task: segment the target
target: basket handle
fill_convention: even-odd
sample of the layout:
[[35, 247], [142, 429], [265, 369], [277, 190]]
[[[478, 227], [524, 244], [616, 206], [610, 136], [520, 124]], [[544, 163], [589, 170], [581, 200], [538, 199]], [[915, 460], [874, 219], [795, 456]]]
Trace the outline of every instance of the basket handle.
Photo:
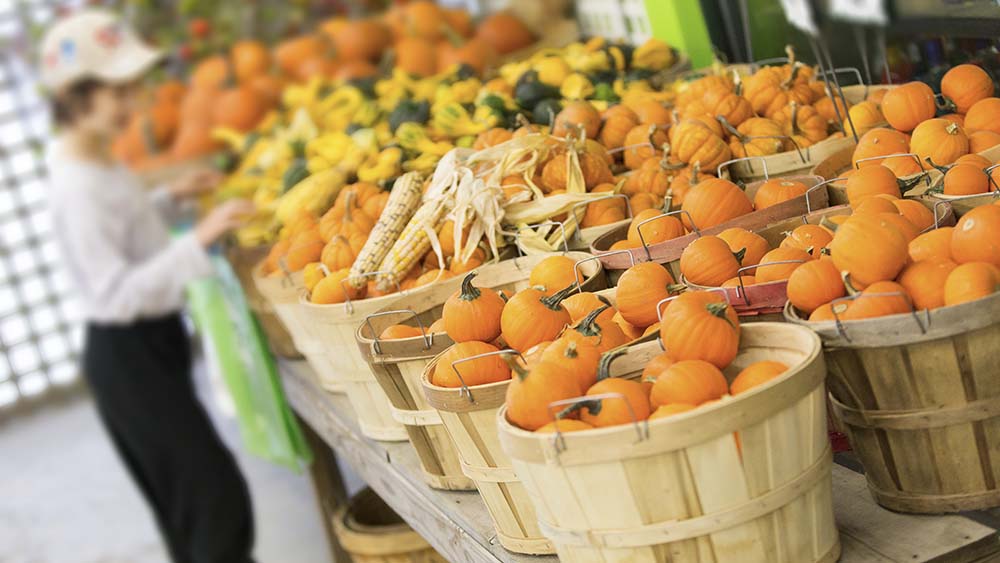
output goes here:
[[[555, 431], [553, 443], [557, 456], [566, 450], [563, 434], [559, 429], [558, 420], [561, 420], [559, 414], [570, 409], [566, 407], [581, 405], [589, 410], [589, 405], [597, 401], [616, 399], [624, 401], [638, 436], [637, 443], [649, 438], [648, 420], [639, 420], [632, 406], [622, 393], [610, 392], [591, 395], [581, 396], [550, 402], [547, 408], [555, 421]], [[564, 407], [557, 411], [553, 409]]]
[[[663, 299], [656, 303], [656, 309], [658, 322], [662, 322], [663, 305], [679, 297], [680, 293]], [[728, 293], [723, 287], [708, 287], [703, 289], [699, 289], [699, 291], [710, 292], [717, 292], [721, 294], [726, 301], [727, 305], [733, 306]]]
[[465, 395], [472, 404], [474, 400], [471, 389], [466, 383], [457, 366], [462, 363], [481, 358], [493, 356], [516, 354], [523, 362], [524, 359], [521, 353], [515, 350], [507, 349], [493, 351], [464, 358], [451, 362], [452, 369], [458, 378], [461, 384], [460, 396]]
[[833, 314], [838, 333], [848, 342], [852, 342], [851, 338], [847, 335], [844, 325], [837, 312], [835, 305], [842, 302], [852, 301], [857, 299], [871, 297], [883, 297], [896, 296], [904, 298], [910, 306], [911, 314], [922, 334], [926, 334], [930, 319], [929, 310], [924, 309], [926, 320], [926, 324], [920, 320], [919, 314], [910, 298], [903, 292], [894, 291], [890, 292], [868, 293], [870, 294], [861, 293], [851, 296], [834, 299], [831, 303], [831, 310]]
[[[717, 168], [717, 176], [721, 177], [723, 168], [738, 162], [745, 161], [760, 160], [762, 165], [765, 181], [770, 179], [767, 167], [767, 162], [765, 158], [761, 156], [749, 156], [741, 158], [732, 159], [719, 164]], [[752, 164], [749, 168], [753, 172]]]
[[694, 221], [692, 215], [686, 210], [680, 209], [678, 210], [665, 212], [661, 214], [644, 220], [636, 225], [636, 231], [639, 236], [641, 244], [647, 255], [648, 261], [652, 261], [651, 252], [642, 232], [642, 227], [646, 224], [661, 218], [678, 214], [684, 214], [688, 219], [694, 232], [700, 237], [701, 233]]
[[379, 275], [383, 275], [390, 276], [396, 286], [397, 292], [401, 295], [405, 295], [404, 294], [399, 281], [394, 274], [386, 271], [375, 271], [346, 277], [340, 281], [340, 283], [345, 294], [345, 310], [349, 314], [353, 314], [354, 310], [354, 307], [349, 297], [349, 291], [345, 283], [353, 279], [362, 279]]
[[841, 67], [824, 71], [819, 73], [822, 76], [834, 76], [840, 74], [853, 74], [857, 80], [857, 84], [865, 86], [865, 95], [867, 98], [868, 86], [863, 79], [860, 70], [856, 67]]
[[[583, 263], [595, 260], [599, 260], [600, 256], [591, 256], [575, 262], [573, 268], [576, 285], [576, 290], [578, 293], [582, 293], [582, 282], [580, 266]], [[633, 256], [632, 261], [634, 266], [634, 258]], [[614, 251], [617, 252], [624, 252], [622, 251]], [[630, 257], [631, 253], [629, 253]]]
[[372, 335], [373, 339], [373, 349], [378, 354], [382, 353], [379, 339], [371, 322], [371, 318], [395, 314], [399, 314], [410, 313], [416, 320], [421, 331], [424, 342], [424, 350], [430, 349], [433, 344], [433, 334], [427, 332], [419, 316], [414, 310], [408, 308], [378, 312], [365, 316], [365, 323]]
[[883, 160], [891, 158], [896, 158], [907, 157], [912, 158], [917, 162], [920, 167], [923, 178], [928, 186], [930, 186], [930, 179], [928, 172], [923, 163], [920, 159], [919, 156], [913, 153], [894, 153], [894, 154], [879, 156], [868, 157], [856, 160], [854, 164], [856, 170], [860, 168], [860, 163], [862, 162], [878, 160]]

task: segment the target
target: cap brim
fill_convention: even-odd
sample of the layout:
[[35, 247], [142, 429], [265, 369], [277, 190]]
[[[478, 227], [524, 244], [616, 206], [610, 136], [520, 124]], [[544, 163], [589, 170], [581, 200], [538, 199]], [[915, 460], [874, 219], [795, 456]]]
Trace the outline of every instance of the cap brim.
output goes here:
[[110, 83], [127, 83], [140, 78], [162, 60], [164, 53], [160, 50], [150, 48], [137, 43], [127, 50], [123, 50], [115, 59], [95, 72], [96, 77]]

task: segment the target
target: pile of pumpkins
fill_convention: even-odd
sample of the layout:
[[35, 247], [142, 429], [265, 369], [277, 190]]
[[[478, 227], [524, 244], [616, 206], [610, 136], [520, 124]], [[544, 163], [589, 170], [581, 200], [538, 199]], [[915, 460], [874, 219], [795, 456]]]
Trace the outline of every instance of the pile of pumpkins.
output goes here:
[[214, 127], [246, 132], [255, 128], [268, 113], [279, 105], [286, 84], [304, 83], [316, 78], [346, 81], [369, 79], [379, 75], [378, 65], [391, 50], [394, 67], [416, 77], [427, 77], [459, 63], [481, 73], [497, 64], [498, 57], [529, 46], [536, 40], [534, 33], [518, 18], [506, 12], [494, 13], [475, 24], [467, 10], [443, 8], [428, 0], [419, 0], [393, 6], [379, 17], [352, 19], [337, 17], [322, 22], [314, 32], [287, 39], [271, 47], [251, 38], [235, 42], [228, 51], [202, 58], [193, 68], [186, 84], [171, 79], [154, 90], [115, 143], [115, 156], [136, 170], [149, 169], [217, 152], [223, 145], [211, 134]]

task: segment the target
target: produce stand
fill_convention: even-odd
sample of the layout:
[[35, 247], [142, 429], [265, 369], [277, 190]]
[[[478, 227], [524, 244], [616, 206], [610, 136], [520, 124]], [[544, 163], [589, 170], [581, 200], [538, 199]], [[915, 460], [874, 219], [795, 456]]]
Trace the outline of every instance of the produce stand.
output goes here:
[[[316, 449], [326, 448], [345, 461], [399, 514], [450, 562], [535, 562], [558, 561], [554, 556], [543, 557], [514, 554], [502, 548], [497, 542], [489, 516], [475, 493], [434, 490], [425, 484], [415, 452], [409, 444], [378, 442], [363, 437], [346, 396], [324, 392], [310, 367], [303, 361], [279, 360], [279, 369], [289, 403], [303, 422], [313, 430], [322, 442], [310, 444]], [[864, 477], [850, 466], [856, 466], [851, 456], [837, 455], [833, 469], [834, 507], [842, 548], [841, 563], [966, 562], [1000, 561], [1000, 520], [986, 512], [973, 512], [966, 515], [916, 516], [893, 513], [877, 506], [866, 489]], [[328, 498], [319, 501], [325, 507], [331, 505]], [[321, 495], [329, 486], [318, 486]]]

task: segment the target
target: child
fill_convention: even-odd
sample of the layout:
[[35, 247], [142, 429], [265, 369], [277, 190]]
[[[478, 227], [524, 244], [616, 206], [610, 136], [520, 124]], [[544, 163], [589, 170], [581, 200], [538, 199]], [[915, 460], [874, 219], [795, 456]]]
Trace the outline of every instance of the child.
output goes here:
[[111, 141], [127, 124], [138, 81], [159, 61], [161, 53], [145, 45], [114, 14], [86, 9], [56, 23], [43, 38], [40, 64], [42, 82], [50, 93], [59, 134], [49, 146], [47, 158], [55, 232], [68, 271], [82, 301], [87, 324], [83, 368], [101, 418], [122, 459], [152, 509], [173, 562], [246, 563], [252, 560], [253, 524], [247, 487], [231, 453], [224, 447], [193, 391], [189, 342], [180, 317], [186, 283], [213, 272], [205, 249], [254, 210], [251, 203], [232, 201], [212, 210], [189, 234], [170, 239], [165, 219], [175, 216], [183, 201], [210, 190], [219, 178], [213, 173], [199, 172], [152, 192], [111, 156]]

